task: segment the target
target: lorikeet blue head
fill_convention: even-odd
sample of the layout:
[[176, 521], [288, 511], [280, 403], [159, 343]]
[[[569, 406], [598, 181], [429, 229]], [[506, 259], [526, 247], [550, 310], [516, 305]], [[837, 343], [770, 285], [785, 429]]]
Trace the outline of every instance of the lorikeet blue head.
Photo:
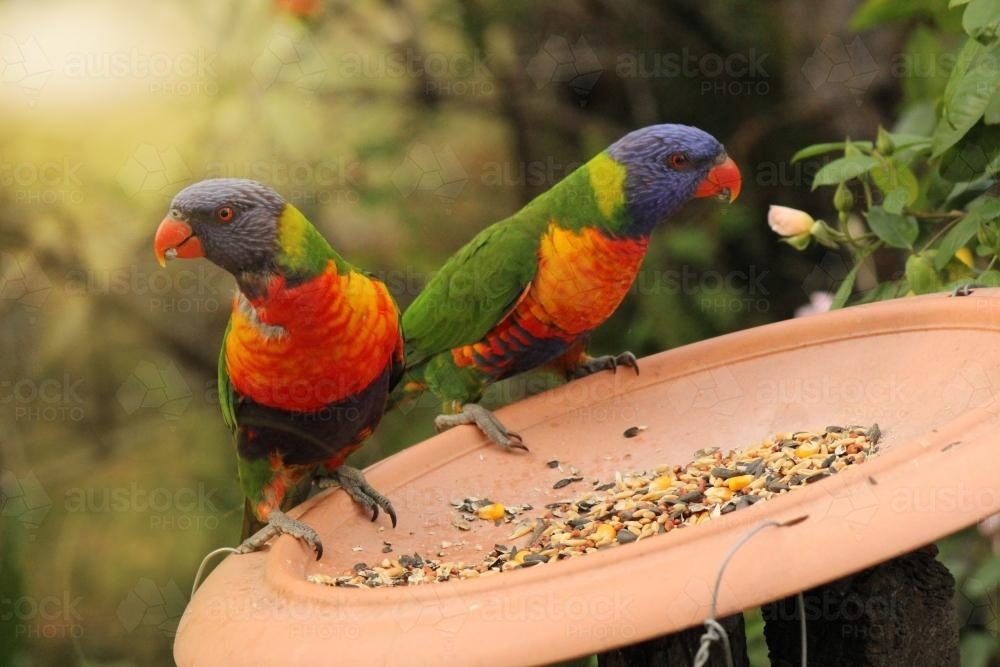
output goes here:
[[670, 216], [693, 197], [723, 196], [730, 201], [735, 200], [741, 190], [741, 175], [735, 164], [727, 155], [724, 147], [711, 135], [695, 127], [672, 124], [662, 124], [646, 127], [629, 133], [608, 148], [609, 155], [628, 169], [625, 187], [627, 210], [639, 233], [648, 233], [658, 224]]
[[168, 214], [158, 228], [154, 243], [154, 251], [161, 265], [169, 258], [205, 257], [222, 268], [234, 274], [268, 271], [273, 266], [277, 252], [278, 222], [287, 205], [284, 199], [270, 187], [255, 181], [246, 179], [209, 179], [191, 185], [176, 195], [171, 204]]

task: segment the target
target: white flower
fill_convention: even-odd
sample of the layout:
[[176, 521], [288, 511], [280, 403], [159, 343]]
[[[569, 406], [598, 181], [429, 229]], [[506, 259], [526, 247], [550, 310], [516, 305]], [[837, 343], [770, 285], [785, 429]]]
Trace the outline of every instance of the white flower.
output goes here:
[[773, 231], [784, 237], [791, 237], [809, 234], [815, 221], [808, 213], [794, 208], [776, 205], [771, 205], [768, 212], [768, 223]]
[[810, 294], [810, 303], [799, 307], [795, 310], [794, 317], [802, 317], [827, 312], [829, 311], [833, 303], [834, 295], [829, 292], [814, 292]]

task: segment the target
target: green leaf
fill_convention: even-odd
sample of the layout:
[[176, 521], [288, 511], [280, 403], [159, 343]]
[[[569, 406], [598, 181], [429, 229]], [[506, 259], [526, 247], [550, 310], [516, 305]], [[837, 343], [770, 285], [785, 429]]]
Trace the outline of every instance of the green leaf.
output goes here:
[[995, 0], [971, 0], [964, 12], [962, 22], [963, 28], [968, 34], [979, 42], [988, 45], [996, 40], [1000, 26], [1000, 4]]
[[1000, 213], [1000, 200], [993, 197], [982, 204], [971, 208], [967, 216], [977, 220], [978, 224], [977, 233], [977, 239], [980, 245], [977, 252], [984, 256], [996, 254], [1000, 248]]
[[1000, 287], [1000, 271], [994, 270], [990, 270], [980, 273], [976, 278], [976, 282], [984, 285], [988, 287]]
[[873, 232], [888, 245], [892, 247], [911, 249], [919, 231], [916, 220], [909, 216], [890, 213], [880, 206], [873, 206], [868, 213], [868, 223]]
[[861, 263], [858, 263], [850, 270], [844, 280], [838, 288], [834, 296], [831, 306], [831, 310], [837, 309], [843, 307], [852, 293], [853, 289]]
[[679, 228], [672, 231], [681, 232], [676, 234], [671, 234], [669, 239], [665, 239], [664, 244], [673, 260], [681, 264], [706, 266], [711, 264], [715, 250], [711, 234], [705, 227], [690, 226], [684, 229]]
[[885, 130], [880, 123], [877, 129], [876, 141], [875, 146], [876, 150], [884, 156], [888, 156], [891, 155], [895, 147], [895, 143], [892, 139], [890, 133]]
[[901, 188], [905, 190], [907, 194], [906, 203], [908, 205], [912, 204], [918, 198], [920, 191], [920, 185], [918, 179], [909, 167], [904, 164], [897, 164], [897, 173], [898, 183]]
[[946, 85], [950, 69], [946, 64], [950, 65], [954, 57], [944, 45], [939, 29], [932, 30], [929, 26], [917, 26], [912, 31], [904, 47], [904, 51], [901, 57], [894, 58], [890, 66], [890, 75], [894, 78], [901, 78], [906, 106], [925, 100], [934, 100], [940, 98]]
[[827, 164], [816, 173], [813, 180], [812, 189], [825, 185], [835, 185], [857, 177], [871, 170], [879, 164], [878, 160], [871, 156], [857, 156], [840, 158]]
[[897, 151], [906, 148], [916, 148], [930, 145], [931, 141], [929, 137], [921, 135], [902, 133], [887, 133], [892, 140]]
[[883, 203], [885, 210], [893, 214], [901, 214], [907, 202], [908, 194], [904, 188], [897, 188], [886, 194]]
[[879, 283], [873, 288], [865, 292], [856, 302], [857, 304], [866, 303], [870, 303], [878, 301], [894, 299], [900, 297], [901, 281], [897, 280], [895, 281], [887, 281]]
[[1000, 48], [985, 49], [980, 43], [969, 39], [960, 53], [945, 90], [941, 115], [934, 132], [932, 157], [938, 157], [961, 139], [982, 117], [996, 88], [998, 71], [997, 65]]
[[993, 655], [996, 649], [996, 637], [988, 632], [967, 632], [961, 637], [960, 652], [963, 667], [990, 667]]
[[782, 240], [797, 250], [801, 251], [806, 249], [810, 244], [812, 240], [811, 234], [807, 233], [783, 238]]
[[859, 31], [883, 24], [900, 22], [913, 16], [920, 16], [929, 13], [925, 5], [930, 4], [916, 0], [910, 0], [906, 2], [900, 2], [896, 0], [868, 0], [855, 11], [850, 20], [850, 26], [852, 30]]
[[963, 591], [969, 598], [989, 598], [1000, 585], [1000, 558], [986, 558], [970, 575], [963, 585]]
[[951, 260], [959, 249], [964, 246], [975, 236], [979, 226], [979, 221], [975, 216], [967, 215], [950, 229], [941, 240], [937, 247], [938, 251], [934, 258], [934, 265], [936, 269], [940, 270]]
[[858, 142], [834, 142], [815, 144], [804, 148], [795, 153], [790, 161], [794, 163], [800, 160], [835, 151], [843, 150], [848, 143], [853, 143], [864, 150], [871, 150], [872, 146], [871, 142], [860, 141]]
[[971, 65], [982, 49], [982, 45], [974, 40], [967, 39], [964, 43], [956, 58], [949, 77], [943, 97], [943, 101], [946, 101], [953, 97], [961, 80], [968, 71]]
[[906, 260], [905, 274], [911, 289], [917, 294], [933, 293], [942, 289], [942, 285], [936, 270], [930, 261], [922, 255], [912, 255]]
[[1000, 124], [1000, 90], [997, 90], [993, 95], [984, 112], [984, 123], [987, 125], [993, 125]]
[[971, 1], [969, 0], [950, 0], [949, 3], [948, 8], [951, 9], [967, 4]]
[[[908, 104], [901, 112], [895, 127], [901, 132], [907, 133], [915, 137], [920, 136], [929, 152], [930, 146], [930, 138], [937, 121], [935, 104], [928, 100], [919, 100]], [[936, 94], [935, 98], [942, 97], [944, 84], [942, 84], [940, 93]]]
[[904, 206], [911, 204], [918, 198], [920, 185], [915, 175], [907, 166], [894, 160], [889, 160], [884, 167], [882, 163], [871, 171], [872, 179], [876, 185], [885, 195], [885, 208], [893, 213], [901, 213]]
[[991, 220], [1000, 217], [1000, 198], [994, 197], [990, 197], [981, 201], [983, 202], [977, 205], [973, 208], [973, 212], [985, 220]]
[[973, 217], [977, 220], [979, 224], [989, 223], [1000, 219], [1000, 199], [994, 197], [990, 197], [980, 201], [970, 208], [969, 217]]

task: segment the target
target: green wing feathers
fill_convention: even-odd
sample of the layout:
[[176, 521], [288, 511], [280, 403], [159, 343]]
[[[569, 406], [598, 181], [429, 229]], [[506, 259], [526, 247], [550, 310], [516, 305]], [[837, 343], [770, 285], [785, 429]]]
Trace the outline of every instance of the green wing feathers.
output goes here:
[[546, 220], [528, 221], [515, 216], [487, 228], [461, 249], [446, 263], [404, 313], [402, 322], [406, 345], [406, 368], [419, 366], [435, 355], [451, 349], [478, 341], [494, 327], [514, 305], [534, 277], [537, 269], [537, 253]]
[[230, 333], [231, 325], [231, 319], [224, 334], [218, 364], [218, 386], [219, 402], [224, 421], [231, 431], [235, 434], [237, 427], [235, 408], [236, 396], [229, 377], [225, 358], [226, 342]]
[[[607, 226], [612, 223], [601, 209], [603, 203], [610, 213], [619, 211], [618, 200], [613, 197], [598, 198], [591, 181], [591, 169], [609, 162], [618, 165], [603, 153], [586, 165], [579, 168], [550, 190], [535, 199], [514, 215], [485, 229], [451, 258], [404, 313], [402, 321], [406, 345], [406, 364], [408, 369], [420, 367], [431, 358], [453, 348], [477, 342], [502, 320], [534, 278], [538, 267], [538, 250], [543, 237], [551, 222], [573, 230], [593, 225]], [[621, 169], [611, 169], [616, 175]]]

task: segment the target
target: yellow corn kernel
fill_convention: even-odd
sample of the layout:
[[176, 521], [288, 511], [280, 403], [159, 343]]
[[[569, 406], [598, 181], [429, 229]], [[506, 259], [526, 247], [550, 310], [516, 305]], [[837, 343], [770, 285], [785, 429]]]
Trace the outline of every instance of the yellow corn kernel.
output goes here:
[[649, 491], [654, 492], [665, 491], [672, 487], [674, 483], [674, 478], [669, 475], [662, 475], [652, 480], [649, 485]]
[[795, 449], [795, 455], [799, 458], [807, 458], [818, 453], [820, 448], [819, 443], [813, 442], [805, 442]]
[[611, 524], [602, 524], [591, 534], [591, 538], [598, 543], [614, 540], [617, 533]]
[[481, 507], [477, 510], [477, 516], [481, 519], [494, 521], [503, 519], [505, 516], [505, 506], [499, 503], [492, 503], [492, 504]]
[[525, 557], [531, 553], [527, 549], [522, 549], [517, 552], [511, 561], [519, 564], [523, 564]]
[[726, 480], [726, 486], [733, 491], [738, 491], [743, 489], [749, 485], [755, 478], [753, 475], [747, 474], [733, 477]]
[[732, 495], [732, 491], [727, 487], [723, 486], [724, 487], [712, 487], [705, 490], [705, 494], [706, 498], [715, 500], [722, 502], [730, 499]]

